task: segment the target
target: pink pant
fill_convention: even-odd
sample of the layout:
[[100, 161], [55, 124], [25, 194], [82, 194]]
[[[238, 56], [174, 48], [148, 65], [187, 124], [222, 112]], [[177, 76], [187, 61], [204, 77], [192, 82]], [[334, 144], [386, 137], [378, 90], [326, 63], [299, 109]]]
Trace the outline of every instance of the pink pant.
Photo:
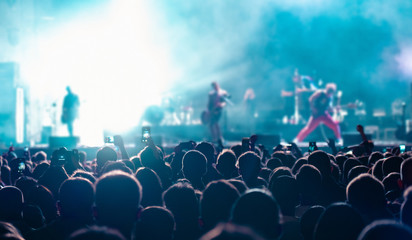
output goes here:
[[337, 139], [341, 139], [340, 128], [338, 123], [333, 120], [329, 113], [325, 113], [325, 114], [319, 116], [315, 118], [311, 116], [307, 124], [299, 133], [297, 137], [296, 137], [298, 141], [303, 141], [312, 131], [316, 129], [317, 126], [321, 123], [323, 123], [328, 127], [333, 130], [334, 134]]

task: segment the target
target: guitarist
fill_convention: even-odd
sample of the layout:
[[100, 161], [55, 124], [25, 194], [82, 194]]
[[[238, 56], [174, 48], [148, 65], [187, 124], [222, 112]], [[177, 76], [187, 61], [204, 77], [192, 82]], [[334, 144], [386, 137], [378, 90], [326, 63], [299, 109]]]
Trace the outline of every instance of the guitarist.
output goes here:
[[214, 142], [218, 142], [223, 140], [221, 130], [219, 125], [219, 121], [222, 114], [223, 109], [226, 105], [226, 100], [230, 95], [224, 90], [220, 88], [217, 82], [212, 82], [211, 86], [213, 90], [209, 92], [208, 97], [208, 101], [206, 117], [211, 135]]
[[62, 117], [61, 118], [62, 123], [67, 124], [68, 130], [70, 136], [73, 136], [73, 123], [74, 121], [78, 116], [79, 99], [77, 95], [72, 92], [70, 87], [68, 85], [66, 88], [67, 93], [63, 101]]
[[300, 142], [304, 140], [311, 132], [315, 130], [320, 123], [324, 123], [328, 127], [333, 130], [334, 133], [340, 145], [342, 142], [339, 124], [333, 120], [329, 112], [332, 102], [333, 97], [336, 91], [336, 84], [332, 83], [326, 85], [325, 89], [319, 90], [312, 94], [309, 99], [311, 111], [311, 116], [308, 122], [304, 128], [300, 131], [295, 140], [296, 142]]

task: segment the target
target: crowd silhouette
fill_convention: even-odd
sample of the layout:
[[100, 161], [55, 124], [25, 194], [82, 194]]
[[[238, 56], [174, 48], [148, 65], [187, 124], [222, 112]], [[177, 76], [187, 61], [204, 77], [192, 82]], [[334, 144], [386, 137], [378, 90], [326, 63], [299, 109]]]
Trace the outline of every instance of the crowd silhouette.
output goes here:
[[115, 143], [119, 152], [108, 146], [99, 149], [93, 161], [87, 161], [86, 153], [62, 148], [56, 150], [49, 156], [43, 152], [18, 156], [12, 146], [0, 159], [1, 170], [0, 205], [0, 239], [20, 239], [35, 240], [46, 239], [83, 240], [87, 239], [140, 240], [152, 239], [177, 240], [265, 239], [318, 240], [336, 239], [349, 240], [412, 239], [412, 152], [400, 153], [398, 147], [384, 153], [373, 151], [373, 144], [369, 141], [352, 147], [351, 152], [338, 152], [331, 142], [328, 152], [320, 150], [304, 154], [295, 143], [289, 148], [278, 146], [271, 150], [262, 145], [255, 145], [256, 136], [251, 137], [249, 148], [245, 150], [240, 144], [225, 148], [218, 147], [208, 142], [184, 142], [176, 146], [171, 154], [167, 155], [150, 138], [147, 145], [135, 156], [128, 155], [121, 136], [115, 136]]

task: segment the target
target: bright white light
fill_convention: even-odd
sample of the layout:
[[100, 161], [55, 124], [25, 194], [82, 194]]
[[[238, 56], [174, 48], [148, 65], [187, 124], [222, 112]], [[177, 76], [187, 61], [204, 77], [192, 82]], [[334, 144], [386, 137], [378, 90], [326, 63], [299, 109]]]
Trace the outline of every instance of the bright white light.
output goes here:
[[396, 60], [399, 68], [402, 73], [407, 76], [412, 77], [412, 45], [408, 46], [401, 47], [401, 50], [400, 54], [395, 57]]
[[[70, 85], [75, 93], [79, 95], [80, 101], [80, 117], [76, 124], [75, 135], [80, 135], [82, 143], [92, 144], [91, 142], [98, 144], [103, 140], [102, 131], [107, 130], [117, 132], [123, 132], [137, 125], [143, 112], [147, 106], [159, 104], [161, 100], [161, 96], [170, 86], [177, 77], [170, 62], [169, 52], [155, 24], [152, 12], [146, 1], [122, 0], [124, 1], [114, 1], [109, 5], [97, 10], [86, 16], [82, 16], [70, 23], [59, 25], [59, 29], [41, 35], [38, 44], [38, 54], [33, 58], [25, 62], [25, 73], [30, 78], [31, 92], [39, 97], [56, 100], [59, 110], [64, 94], [65, 85]], [[61, 135], [68, 134], [63, 130]]]

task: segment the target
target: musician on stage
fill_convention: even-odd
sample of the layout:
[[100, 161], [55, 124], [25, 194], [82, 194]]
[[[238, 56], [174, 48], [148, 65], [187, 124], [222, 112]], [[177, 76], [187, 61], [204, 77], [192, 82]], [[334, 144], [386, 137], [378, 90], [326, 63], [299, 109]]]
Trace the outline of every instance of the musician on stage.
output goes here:
[[333, 131], [338, 142], [338, 144], [342, 142], [339, 124], [333, 120], [329, 112], [330, 108], [331, 109], [333, 97], [336, 91], [336, 84], [332, 83], [328, 83], [324, 89], [319, 90], [312, 94], [309, 99], [311, 112], [311, 115], [308, 122], [304, 128], [300, 131], [295, 140], [295, 142], [300, 142], [304, 140], [320, 123], [323, 123]]
[[207, 108], [209, 117], [209, 128], [211, 133], [212, 139], [214, 142], [223, 141], [222, 135], [219, 123], [222, 113], [223, 110], [226, 105], [226, 99], [227, 99], [229, 95], [225, 90], [221, 89], [217, 82], [212, 82], [211, 86], [212, 86], [213, 90], [209, 92], [208, 99], [208, 103]]
[[70, 136], [73, 136], [73, 124], [75, 120], [78, 116], [78, 108], [80, 104], [78, 96], [72, 92], [70, 87], [68, 85], [66, 88], [67, 93], [65, 97], [64, 98], [63, 104], [62, 115], [61, 119], [62, 123], [67, 124], [68, 131]]

